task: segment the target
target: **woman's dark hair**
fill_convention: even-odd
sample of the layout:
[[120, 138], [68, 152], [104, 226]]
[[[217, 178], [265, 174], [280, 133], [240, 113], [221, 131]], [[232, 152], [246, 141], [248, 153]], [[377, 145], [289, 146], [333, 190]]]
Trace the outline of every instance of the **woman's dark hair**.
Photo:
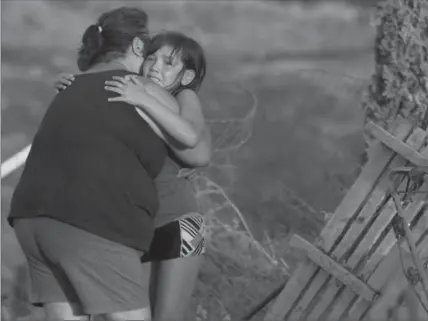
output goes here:
[[150, 40], [148, 33], [147, 26], [148, 18], [146, 12], [140, 9], [131, 7], [122, 7], [106, 12], [100, 16], [96, 24], [89, 26], [86, 30], [82, 38], [82, 44], [79, 50], [77, 63], [80, 71], [85, 71], [92, 67], [95, 63], [111, 61], [124, 55], [136, 36], [146, 43]]
[[189, 89], [198, 92], [206, 73], [206, 60], [203, 49], [199, 43], [193, 39], [181, 33], [168, 31], [169, 32], [163, 32], [156, 35], [152, 38], [145, 51], [145, 57], [152, 55], [163, 47], [168, 46], [173, 49], [172, 56], [174, 56], [178, 54], [184, 65], [184, 70], [193, 70], [195, 73], [195, 78], [187, 85], [182, 85], [179, 83], [178, 88], [174, 88], [173, 93], [175, 95], [182, 90]]

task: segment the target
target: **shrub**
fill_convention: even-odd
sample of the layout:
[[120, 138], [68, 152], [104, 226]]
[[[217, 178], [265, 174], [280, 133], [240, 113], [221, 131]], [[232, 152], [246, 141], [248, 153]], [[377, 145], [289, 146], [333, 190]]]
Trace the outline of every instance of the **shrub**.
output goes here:
[[428, 2], [424, 0], [384, 0], [379, 3], [376, 9], [376, 22], [377, 34], [375, 40], [375, 71], [363, 101], [362, 106], [367, 120], [371, 120], [384, 127], [391, 121], [400, 116], [409, 120], [416, 126], [426, 129], [428, 122], [427, 108], [428, 104]]

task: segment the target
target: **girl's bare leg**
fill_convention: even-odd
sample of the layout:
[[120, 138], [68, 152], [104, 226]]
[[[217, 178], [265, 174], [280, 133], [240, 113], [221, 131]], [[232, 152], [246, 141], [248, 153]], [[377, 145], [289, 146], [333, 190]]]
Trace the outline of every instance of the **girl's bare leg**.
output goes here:
[[185, 312], [190, 302], [191, 297], [194, 290], [204, 255], [197, 255], [152, 263], [151, 284], [150, 282], [151, 293], [151, 297], [153, 316], [153, 321], [183, 321]]

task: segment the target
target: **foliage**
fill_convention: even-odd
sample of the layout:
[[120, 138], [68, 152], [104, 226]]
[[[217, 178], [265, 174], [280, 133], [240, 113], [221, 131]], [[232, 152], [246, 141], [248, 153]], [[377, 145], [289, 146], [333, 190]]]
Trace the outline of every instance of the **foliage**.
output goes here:
[[425, 129], [428, 122], [428, 115], [427, 111], [428, 101], [428, 10], [426, 0], [385, 0], [378, 4], [376, 15], [377, 20], [376, 24], [377, 34], [375, 41], [375, 58], [376, 68], [363, 103], [363, 107], [367, 120], [371, 120], [385, 127], [392, 120], [399, 116], [410, 120], [415, 126], [419, 126]]

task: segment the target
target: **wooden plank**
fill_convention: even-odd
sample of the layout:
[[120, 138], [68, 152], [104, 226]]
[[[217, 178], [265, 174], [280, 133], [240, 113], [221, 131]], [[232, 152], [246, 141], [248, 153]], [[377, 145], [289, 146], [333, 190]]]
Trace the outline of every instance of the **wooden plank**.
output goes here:
[[[396, 244], [391, 253], [394, 256], [395, 262], [390, 264], [396, 267], [391, 274], [388, 275], [382, 289], [383, 294], [370, 308], [367, 314], [367, 318], [370, 320], [385, 320], [389, 309], [393, 308], [397, 303], [397, 298], [406, 291], [414, 292], [412, 291], [404, 275], [401, 267], [400, 256], [398, 253], [398, 245], [403, 248], [402, 253], [404, 261], [409, 263], [404, 266], [413, 266], [413, 264], [408, 247], [403, 244]], [[414, 316], [411, 318], [406, 318], [401, 320], [428, 320], [428, 314], [423, 309], [420, 303], [414, 300], [413, 312]], [[421, 257], [426, 257], [428, 254], [428, 244], [420, 244], [417, 248], [417, 254]], [[353, 315], [347, 318], [349, 320], [356, 320]], [[422, 296], [420, 297], [426, 302], [426, 297]], [[412, 234], [416, 239], [417, 235], [412, 233]], [[390, 280], [394, 280], [394, 282], [387, 282]]]
[[[335, 320], [339, 320], [341, 317], [350, 306], [354, 300], [358, 299], [352, 292], [347, 289], [342, 288], [342, 292], [343, 291], [337, 301], [334, 302], [334, 307], [331, 313], [329, 314], [328, 319]], [[418, 202], [413, 204], [415, 206], [410, 206], [409, 208], [410, 218], [416, 216], [424, 206], [424, 202]], [[396, 239], [390, 241], [391, 247], [396, 243]], [[371, 302], [371, 300], [365, 300], [367, 301]]]
[[[322, 316], [326, 314], [330, 307], [332, 307], [332, 311], [328, 319], [334, 320], [338, 320], [341, 314], [345, 309], [350, 299], [352, 299], [356, 294], [350, 291], [342, 284], [335, 282], [335, 280], [331, 280], [326, 284], [327, 290], [323, 294], [321, 301], [317, 304], [307, 318], [309, 320], [318, 319], [320, 315]], [[390, 214], [390, 219], [395, 214], [395, 210], [388, 206], [383, 208], [382, 213]], [[368, 240], [365, 238], [361, 241], [371, 244], [373, 241], [373, 239]], [[370, 249], [370, 244], [369, 247], [363, 250], [364, 252]], [[346, 268], [352, 271], [354, 267]], [[384, 230], [381, 230], [377, 232], [379, 234]], [[338, 298], [335, 300], [336, 296]]]
[[[428, 207], [423, 216], [424, 219], [421, 218], [418, 222], [418, 224], [413, 228], [412, 233], [413, 239], [415, 240], [417, 249], [417, 254], [421, 261], [428, 263], [428, 229], [427, 222], [426, 218], [428, 217]], [[424, 285], [423, 281], [421, 281], [413, 287], [417, 293], [418, 292], [420, 297], [424, 303], [425, 306], [428, 307], [428, 297], [424, 289]], [[404, 246], [405, 251], [410, 252], [410, 248], [406, 242]], [[428, 320], [428, 314], [425, 310], [424, 317], [426, 318], [423, 320]], [[425, 276], [428, 276], [428, 267], [425, 267]], [[412, 260], [409, 266], [415, 267], [416, 266]]]
[[[374, 264], [366, 265], [367, 270], [363, 270], [360, 275], [369, 275], [367, 282], [373, 289], [382, 290], [392, 271], [400, 268], [399, 258], [398, 253], [396, 248], [398, 245], [394, 234], [391, 230], [388, 235], [380, 245], [378, 249], [379, 252], [384, 253], [382, 261], [379, 256], [375, 258], [378, 264]], [[349, 310], [349, 318], [355, 320], [360, 320], [360, 319], [373, 302], [368, 302], [361, 298], [354, 297], [353, 303]], [[418, 213], [419, 206], [425, 204], [425, 201], [422, 196], [419, 200], [414, 202], [412, 207], [410, 208], [405, 212], [406, 216], [405, 218], [407, 222], [411, 222]], [[428, 187], [428, 181], [423, 185], [424, 189]], [[424, 215], [428, 215], [428, 211], [425, 211]], [[376, 268], [374, 272], [372, 268]], [[412, 208], [415, 210], [412, 213]]]
[[[385, 251], [391, 248], [396, 241], [395, 237], [392, 232], [389, 235], [387, 234], [383, 242], [375, 252], [379, 252], [379, 249], [383, 249], [381, 255], [374, 256], [370, 259], [368, 256], [370, 248], [372, 248], [373, 243], [380, 238], [382, 233], [388, 228], [392, 218], [397, 212], [392, 199], [390, 199], [384, 211], [379, 216], [366, 234], [354, 253], [348, 260], [344, 266], [357, 274], [360, 269], [356, 270], [353, 268], [360, 266], [365, 266], [364, 267], [359, 275], [365, 281], [364, 274], [372, 273], [379, 260], [386, 255]], [[355, 298], [354, 294], [352, 292], [342, 288], [342, 292], [339, 299], [334, 305], [333, 310], [328, 318], [333, 320], [338, 319], [345, 311], [346, 307], [348, 307]], [[413, 215], [420, 211], [424, 204], [423, 199], [427, 197], [423, 195], [418, 195], [418, 197], [412, 205], [413, 206], [408, 207], [406, 213]], [[404, 187], [399, 187], [400, 191], [404, 189]], [[422, 131], [424, 137], [427, 133]], [[365, 258], [367, 262], [363, 262]]]
[[[404, 275], [402, 269], [395, 269], [389, 278], [395, 282], [389, 282], [388, 287], [384, 288], [384, 293], [381, 298], [376, 301], [376, 304], [369, 314], [366, 318], [373, 320], [391, 320], [390, 315], [393, 314], [395, 321], [400, 307], [400, 296], [409, 289], [409, 285], [406, 280]], [[404, 319], [407, 320], [415, 320], [413, 319]]]
[[[397, 251], [396, 247], [399, 245], [395, 244], [393, 248], [383, 261], [381, 262], [368, 281], [372, 286], [377, 288], [384, 292], [384, 288], [387, 284], [390, 278], [390, 272], [401, 268], [398, 256], [394, 262], [391, 262], [391, 258], [397, 255], [394, 251]], [[361, 298], [356, 298], [354, 304], [350, 308], [348, 318], [354, 320], [359, 320], [369, 308], [372, 304], [372, 302], [368, 302]]]
[[[370, 156], [368, 161], [358, 178], [340, 204], [337, 208], [333, 217], [329, 221], [321, 234], [321, 238], [318, 242], [318, 247], [324, 249], [327, 253], [331, 250], [337, 237], [339, 237], [349, 218], [352, 218], [359, 209], [371, 192], [378, 179], [384, 172], [385, 168], [391, 161], [395, 155], [391, 150], [385, 147], [380, 143], [375, 143], [370, 150]], [[264, 321], [280, 320], [284, 319], [290, 312], [290, 311], [301, 298], [307, 285], [312, 278], [319, 274], [326, 273], [318, 268], [315, 264], [308, 260], [298, 267], [277, 299], [268, 311], [265, 317]], [[395, 129], [396, 136], [402, 139], [407, 138], [411, 131], [411, 125], [407, 123]]]
[[[396, 155], [396, 154], [382, 144], [377, 142], [372, 150], [367, 163], [359, 176], [335, 211], [334, 215], [327, 223], [320, 236], [317, 242], [318, 247], [327, 251], [331, 251], [337, 238], [341, 233], [349, 222], [360, 209], [361, 205], [365, 203], [380, 179], [384, 177], [384, 171], [388, 165]], [[398, 139], [407, 140], [411, 132], [412, 126], [406, 123], [396, 129], [395, 134]]]
[[308, 241], [297, 235], [293, 235], [290, 240], [289, 245], [292, 247], [300, 250], [312, 261], [351, 289], [357, 294], [370, 301], [374, 299], [378, 294], [353, 274], [346, 269]]
[[384, 144], [393, 150], [412, 163], [418, 166], [428, 166], [428, 157], [425, 157], [422, 155], [415, 149], [399, 140], [393, 135], [381, 127], [377, 125], [372, 122], [367, 123], [367, 128], [371, 133], [374, 136]]
[[[374, 189], [370, 197], [356, 218], [352, 222], [338, 246], [334, 249], [330, 255], [335, 259], [340, 262], [350, 256], [349, 250], [353, 252], [355, 248], [354, 243], [358, 243], [362, 237], [367, 224], [375, 218], [374, 213], [381, 209], [385, 203], [384, 203], [388, 196], [389, 180], [389, 174], [387, 171], [382, 177]], [[313, 281], [311, 287], [311, 291], [308, 291], [290, 316], [290, 320], [317, 320], [327, 310], [340, 289], [341, 285], [336, 280], [324, 275], [317, 275]], [[407, 140], [408, 143], [418, 148], [424, 141], [426, 133], [418, 130], [413, 133]], [[406, 160], [401, 157], [396, 157], [390, 164], [392, 167], [405, 165]], [[315, 296], [320, 297], [319, 301], [314, 300]], [[386, 210], [392, 216], [390, 211]]]
[[[373, 286], [377, 289], [383, 284], [379, 282], [380, 278], [377, 276], [377, 272], [373, 273], [373, 271], [377, 271], [381, 268], [378, 266], [381, 261], [387, 255], [390, 250], [396, 239], [394, 233], [391, 231], [384, 240], [378, 247], [369, 260], [367, 261], [364, 270], [358, 275], [364, 280], [368, 280], [367, 282]], [[354, 306], [353, 310], [361, 312], [364, 308], [363, 306], [367, 304], [367, 302], [363, 302], [362, 300], [358, 299]], [[417, 201], [426, 202], [427, 198], [425, 194], [419, 194], [415, 199], [415, 205]], [[421, 188], [421, 190], [428, 190], [428, 182], [425, 182]], [[428, 148], [425, 148], [422, 152], [424, 155], [428, 155]], [[410, 216], [405, 218], [409, 223], [414, 217]], [[355, 311], [351, 313], [356, 319], [358, 315]], [[407, 210], [406, 213], [410, 213]]]
[[[363, 230], [367, 223], [367, 222], [376, 210], [380, 207], [387, 196], [386, 190], [387, 188], [386, 180], [384, 179], [382, 184], [378, 186], [376, 190], [372, 194], [372, 196], [366, 204], [358, 217], [358, 221], [352, 225], [350, 229], [342, 241], [332, 254], [335, 259], [341, 258], [351, 248], [357, 237]], [[317, 276], [313, 283], [312, 288], [317, 287], [317, 291], [324, 290], [328, 287], [327, 291], [319, 294], [320, 298], [320, 301], [316, 303], [314, 307], [309, 307], [310, 312], [300, 316], [303, 320], [317, 320], [328, 307], [338, 289], [343, 285], [337, 282], [337, 280], [333, 278], [325, 278], [321, 276]], [[309, 292], [306, 300], [302, 300], [301, 304], [311, 304], [305, 302], [310, 302], [311, 299]], [[298, 318], [295, 312], [292, 316], [296, 315], [296, 319]], [[303, 306], [300, 310], [304, 310]]]
[[[382, 295], [375, 303], [366, 301], [360, 298], [356, 302], [347, 317], [342, 319], [352, 321], [361, 320], [361, 319], [370, 307], [370, 319], [374, 321], [381, 320], [387, 320], [386, 314], [388, 306], [395, 305], [397, 295], [400, 294], [397, 290], [397, 285], [400, 285], [400, 280], [396, 272], [401, 273], [402, 269], [401, 270], [400, 256], [398, 250], [399, 243], [396, 243], [384, 260], [381, 263], [379, 267], [375, 272], [373, 278], [372, 278], [374, 282], [378, 283], [380, 290], [381, 288]], [[418, 247], [418, 251], [420, 255], [426, 255], [426, 251], [428, 250], [428, 246], [420, 244]], [[407, 281], [401, 283], [405, 286], [407, 285]], [[391, 289], [391, 284], [395, 285]], [[425, 317], [421, 320], [426, 320], [426, 315]], [[394, 280], [394, 282], [389, 282], [390, 280]]]
[[[380, 289], [381, 293], [383, 293], [382, 285], [386, 282], [397, 269], [399, 262], [400, 257], [398, 250], [398, 245], [396, 244], [391, 250], [382, 262], [380, 263], [379, 267], [374, 274], [374, 278], [369, 280], [370, 283]], [[347, 319], [355, 321], [360, 320], [364, 313], [368, 309], [367, 302], [363, 299], [359, 297], [352, 307], [348, 314]]]
[[[425, 209], [423, 214], [419, 219], [415, 226], [413, 227], [412, 228], [412, 235], [414, 238], [416, 242], [418, 247], [420, 247], [420, 242], [424, 242], [424, 244], [428, 242], [428, 199], [425, 199]], [[428, 187], [428, 181], [427, 179], [424, 186]]]
[[[404, 276], [402, 269], [395, 268], [390, 276], [389, 274], [389, 279], [394, 281], [392, 286], [388, 286], [388, 288], [383, 289], [383, 295], [376, 302], [376, 306], [370, 314], [369, 318], [374, 318], [377, 320], [389, 320], [388, 315], [392, 311], [397, 311], [399, 300], [400, 295], [408, 288], [408, 284]], [[400, 262], [395, 262], [398, 264]]]
[[[428, 233], [428, 192], [424, 195], [425, 197], [425, 205], [427, 206], [426, 210], [422, 216], [419, 219], [417, 223], [412, 229], [412, 233], [414, 233], [418, 238], [425, 233]], [[418, 240], [420, 239], [415, 239], [416, 242], [420, 241]], [[428, 190], [428, 186], [425, 185], [427, 188]], [[428, 237], [428, 235], [425, 236]]]
[[[342, 257], [339, 262], [344, 264], [347, 269], [355, 273], [362, 269], [366, 271], [364, 259], [367, 259], [373, 246], [377, 243], [394, 216], [397, 212], [393, 200], [390, 198], [380, 213], [376, 218], [365, 234], [361, 234], [358, 227], [354, 229], [351, 228], [347, 235], [350, 235], [354, 240], [356, 234], [359, 234], [360, 242], [350, 256], [343, 252], [338, 251], [338, 257]], [[321, 301], [314, 309], [307, 319], [312, 320], [315, 316], [320, 315], [325, 319], [331, 320], [335, 320], [339, 319], [351, 302], [354, 297], [354, 293], [341, 285], [330, 281], [327, 291], [323, 292], [323, 297]], [[408, 144], [417, 149], [424, 143], [427, 133], [421, 130], [416, 130], [408, 140]], [[421, 202], [417, 202], [416, 206], [419, 212], [423, 205]], [[348, 245], [343, 240], [342, 244], [349, 249], [353, 248]], [[409, 209], [411, 213], [417, 211], [411, 205]], [[332, 306], [332, 310], [330, 314], [325, 310]], [[400, 189], [404, 188], [404, 182], [402, 182]], [[391, 244], [395, 243], [395, 239], [391, 239]], [[337, 300], [331, 299], [337, 297]], [[406, 161], [402, 158], [403, 163]]]
[[[367, 280], [370, 276], [371, 274], [374, 270], [376, 266], [387, 254], [390, 249], [391, 248], [387, 246], [386, 247], [384, 243], [381, 247], [380, 245], [377, 250], [373, 253], [371, 257], [366, 263], [366, 269], [367, 273], [363, 272], [360, 276], [365, 280]], [[395, 236], [392, 232], [390, 233], [389, 233], [385, 240], [387, 242], [392, 241], [390, 240], [395, 240]], [[426, 195], [422, 194], [419, 194], [415, 200], [422, 200], [426, 199]], [[428, 156], [428, 147], [426, 147], [421, 153]], [[424, 186], [422, 186], [421, 190], [427, 190], [428, 188], [425, 184]]]

